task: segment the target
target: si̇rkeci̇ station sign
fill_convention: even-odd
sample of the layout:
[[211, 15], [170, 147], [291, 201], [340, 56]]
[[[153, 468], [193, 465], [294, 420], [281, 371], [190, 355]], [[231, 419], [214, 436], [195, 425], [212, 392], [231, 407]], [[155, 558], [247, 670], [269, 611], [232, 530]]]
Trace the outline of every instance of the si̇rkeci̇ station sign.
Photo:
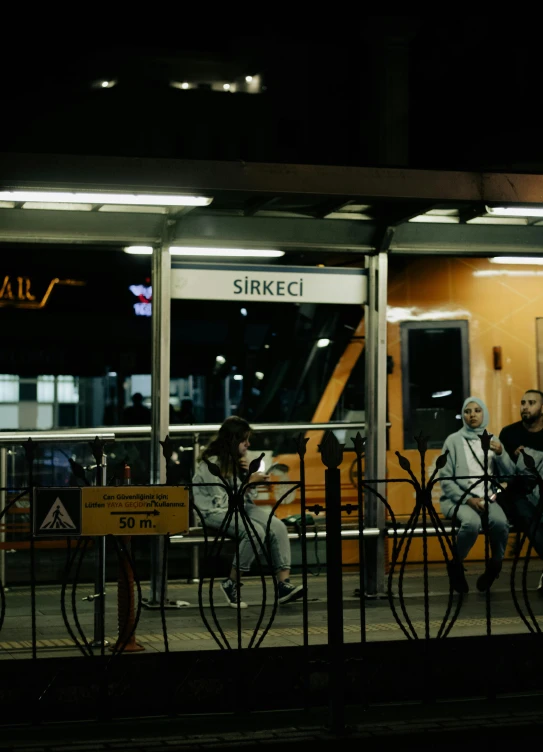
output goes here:
[[283, 265], [246, 265], [222, 263], [187, 263], [172, 261], [171, 279], [171, 299], [225, 300], [249, 302], [348, 304], [361, 305], [367, 303], [367, 270], [324, 267], [298, 267]]

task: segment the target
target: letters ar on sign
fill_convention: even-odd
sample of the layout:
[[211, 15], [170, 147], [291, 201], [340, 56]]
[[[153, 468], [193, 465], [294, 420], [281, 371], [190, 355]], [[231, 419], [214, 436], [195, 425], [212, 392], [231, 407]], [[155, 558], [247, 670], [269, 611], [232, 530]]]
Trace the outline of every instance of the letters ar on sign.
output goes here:
[[188, 490], [182, 487], [144, 486], [122, 487], [44, 488], [35, 489], [34, 506], [33, 534], [40, 537], [123, 535], [153, 535], [187, 533], [189, 526], [189, 503]]

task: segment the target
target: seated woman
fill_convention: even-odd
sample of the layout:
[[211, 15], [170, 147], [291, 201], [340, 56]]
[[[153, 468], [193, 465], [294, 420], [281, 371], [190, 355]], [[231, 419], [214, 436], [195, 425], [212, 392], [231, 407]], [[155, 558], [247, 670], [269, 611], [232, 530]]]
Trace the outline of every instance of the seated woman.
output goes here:
[[[447, 437], [442, 452], [448, 451], [447, 462], [439, 474], [441, 487], [443, 494], [440, 500], [441, 511], [447, 519], [456, 518], [460, 524], [456, 542], [457, 562], [451, 561], [448, 566], [450, 580], [454, 591], [465, 593], [469, 591], [462, 563], [473, 546], [482, 528], [482, 517], [485, 507], [485, 489], [483, 479], [475, 485], [476, 477], [484, 474], [484, 455], [480, 437], [488, 425], [489, 415], [486, 405], [477, 397], [468, 397], [463, 404], [462, 412], [463, 428]], [[482, 592], [489, 589], [501, 570], [509, 532], [509, 526], [506, 516], [500, 506], [492, 501], [498, 486], [488, 483], [488, 516], [491, 556], [483, 574], [477, 580], [477, 589]], [[514, 466], [498, 440], [492, 435], [488, 457], [488, 474], [506, 476], [514, 473]], [[468, 479], [462, 476], [475, 476]]]
[[[224, 421], [216, 438], [205, 448], [192, 483], [217, 484], [221, 481], [210, 472], [206, 460], [220, 468], [221, 474], [229, 484], [233, 484], [234, 470], [239, 483], [243, 480], [253, 483], [265, 482], [270, 477], [260, 472], [253, 473], [247, 480], [248, 461], [246, 457], [251, 429], [246, 420], [232, 415]], [[244, 509], [256, 533], [257, 541], [254, 533], [240, 516], [238, 520], [239, 552], [239, 576], [248, 572], [255, 557], [255, 550], [268, 551], [265, 541], [267, 527], [271, 512], [270, 508], [255, 505], [253, 500], [259, 491], [254, 486], [245, 493]], [[272, 514], [269, 533], [272, 564], [278, 581], [278, 600], [280, 605], [303, 597], [303, 587], [290, 584], [291, 554], [287, 528], [283, 522]], [[228, 494], [221, 485], [193, 486], [194, 501], [206, 527], [215, 530], [219, 530], [228, 512]], [[234, 561], [229, 577], [221, 582], [221, 588], [228, 603], [233, 608], [247, 608], [247, 603], [238, 600], [236, 557]], [[223, 532], [230, 537], [235, 538], [235, 522], [233, 516], [229, 525]], [[232, 459], [231, 446], [236, 448], [237, 457]]]

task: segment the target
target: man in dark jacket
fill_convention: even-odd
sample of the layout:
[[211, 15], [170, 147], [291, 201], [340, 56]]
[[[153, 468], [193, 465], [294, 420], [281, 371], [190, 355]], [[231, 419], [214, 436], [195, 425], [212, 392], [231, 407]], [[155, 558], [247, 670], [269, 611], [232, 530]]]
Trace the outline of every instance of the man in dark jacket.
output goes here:
[[543, 559], [543, 525], [538, 507], [540, 496], [537, 480], [526, 465], [523, 455], [523, 450], [534, 459], [536, 471], [543, 477], [543, 392], [530, 389], [521, 398], [521, 420], [503, 428], [500, 434], [499, 439], [515, 464], [517, 474], [508, 485], [505, 493], [498, 495], [498, 500], [512, 523], [527, 534], [538, 555]]

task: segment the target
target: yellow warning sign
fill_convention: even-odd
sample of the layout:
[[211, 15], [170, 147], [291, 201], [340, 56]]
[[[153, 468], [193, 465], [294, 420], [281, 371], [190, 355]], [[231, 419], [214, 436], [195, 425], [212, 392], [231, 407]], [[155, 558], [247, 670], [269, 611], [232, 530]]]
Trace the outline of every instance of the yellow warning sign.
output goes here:
[[120, 535], [148, 535], [173, 534], [188, 532], [189, 522], [189, 502], [188, 489], [181, 487], [145, 486], [103, 487], [82, 487], [82, 515], [81, 534], [85, 536]]

